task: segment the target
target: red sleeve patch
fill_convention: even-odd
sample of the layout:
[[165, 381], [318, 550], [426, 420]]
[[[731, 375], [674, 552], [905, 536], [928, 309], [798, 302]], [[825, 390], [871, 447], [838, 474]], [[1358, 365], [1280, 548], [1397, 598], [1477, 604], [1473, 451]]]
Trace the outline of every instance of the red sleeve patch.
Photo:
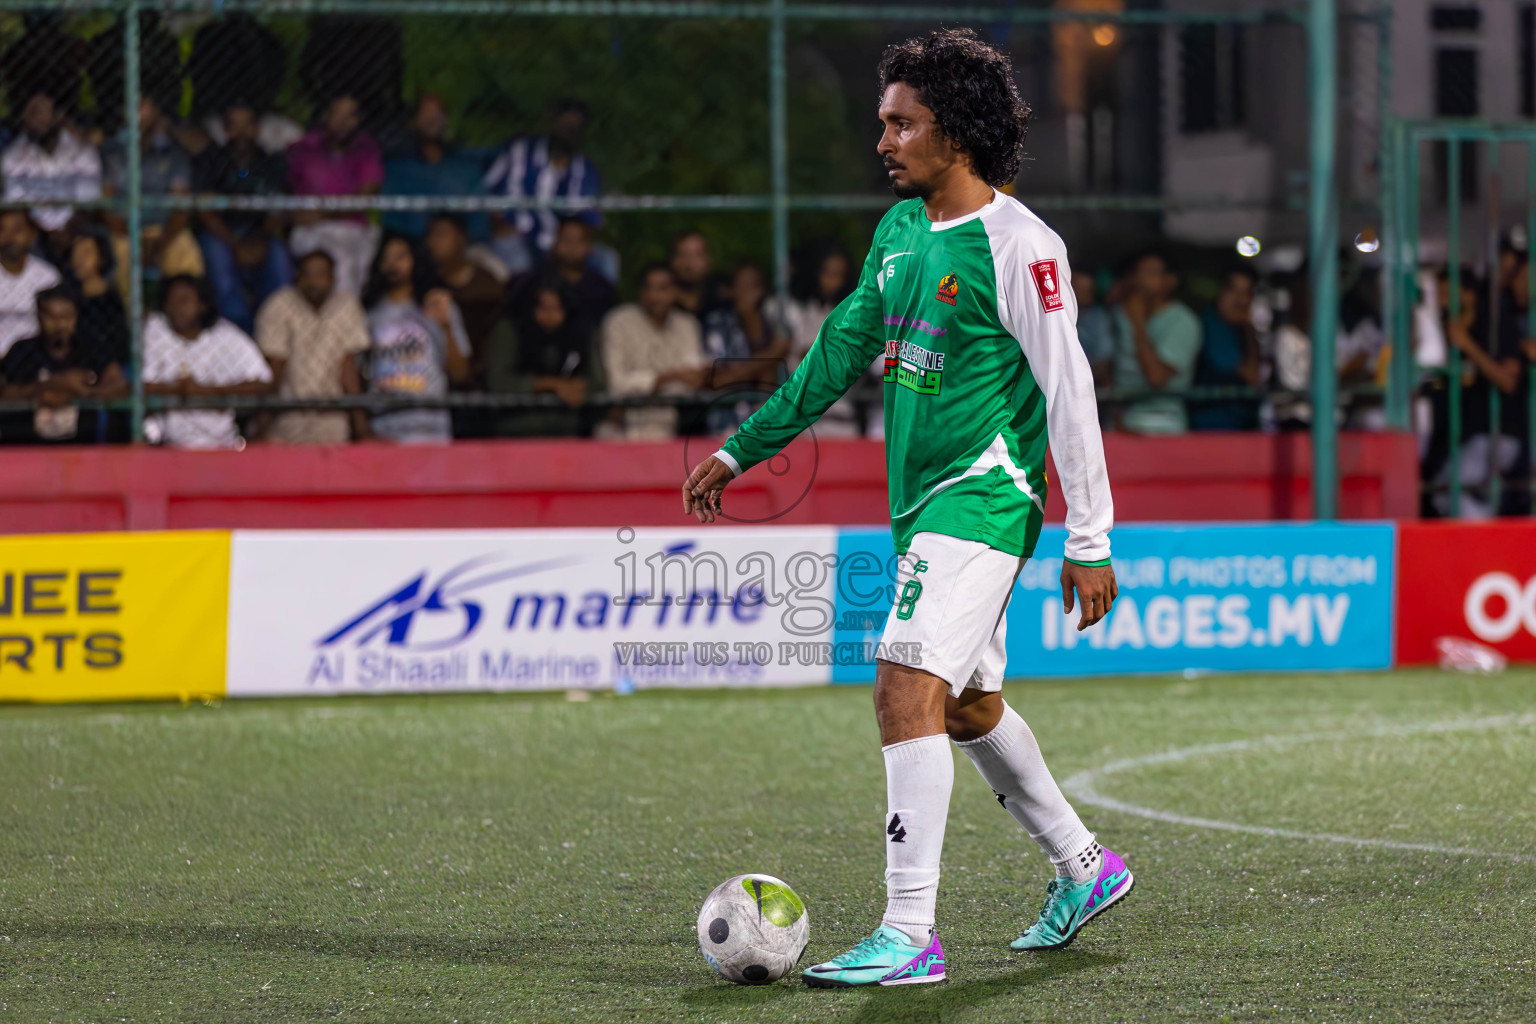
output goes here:
[[1060, 284], [1056, 259], [1046, 259], [1030, 264], [1029, 268], [1042, 303], [1043, 311], [1048, 313], [1064, 309], [1064, 304], [1060, 289]]

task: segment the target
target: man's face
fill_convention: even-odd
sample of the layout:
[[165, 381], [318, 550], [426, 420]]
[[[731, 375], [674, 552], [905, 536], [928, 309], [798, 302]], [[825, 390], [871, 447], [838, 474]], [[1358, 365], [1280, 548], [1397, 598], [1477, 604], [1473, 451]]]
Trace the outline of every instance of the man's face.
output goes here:
[[410, 282], [414, 271], [414, 257], [408, 245], [399, 239], [395, 239], [387, 243], [381, 256], [380, 269], [385, 281], [393, 288]]
[[439, 141], [445, 136], [447, 123], [446, 111], [441, 101], [434, 97], [427, 97], [420, 101], [414, 122], [414, 128], [418, 136], [424, 140]]
[[323, 258], [307, 258], [300, 265], [294, 285], [303, 298], [313, 306], [319, 308], [329, 298], [334, 286], [334, 273], [330, 261]]
[[551, 122], [550, 133], [552, 139], [573, 151], [579, 150], [584, 138], [586, 126], [586, 118], [579, 110], [567, 110], [555, 116]]
[[534, 319], [541, 329], [551, 333], [556, 331], [565, 323], [566, 315], [562, 302], [557, 294], [547, 289], [541, 289], [537, 294], [533, 314]]
[[11, 262], [19, 261], [25, 257], [34, 240], [34, 233], [25, 215], [19, 211], [0, 212], [0, 257]]
[[639, 301], [642, 308], [649, 316], [658, 321], [664, 319], [671, 308], [677, 301], [678, 291], [672, 274], [662, 270], [654, 270], [647, 275], [640, 292]]
[[360, 127], [360, 110], [356, 100], [349, 96], [341, 96], [333, 100], [327, 108], [325, 119], [325, 126], [327, 134], [332, 141], [338, 143], [345, 143], [350, 141]]
[[48, 95], [39, 93], [34, 95], [27, 101], [22, 114], [22, 127], [27, 136], [34, 141], [43, 140], [59, 127], [60, 121], [55, 103]]
[[467, 239], [457, 225], [449, 221], [438, 219], [430, 223], [425, 239], [425, 244], [429, 255], [434, 265], [441, 267], [458, 263], [463, 259], [467, 248]]
[[766, 285], [762, 274], [754, 267], [744, 267], [734, 276], [732, 292], [733, 300], [737, 309], [742, 311], [755, 310], [760, 306], [766, 296]]
[[165, 314], [173, 330], [184, 337], [194, 337], [202, 331], [201, 321], [203, 314], [202, 302], [195, 287], [185, 282], [179, 282], [171, 287], [165, 302]]
[[552, 251], [552, 257], [559, 266], [574, 270], [578, 270], [585, 266], [593, 249], [591, 227], [583, 222], [574, 219], [561, 223]]
[[161, 111], [158, 105], [147, 96], [140, 99], [139, 109], [140, 129], [142, 135], [151, 135], [159, 131], [161, 124]]
[[227, 109], [224, 113], [223, 121], [225, 130], [230, 142], [240, 146], [254, 145], [258, 136], [259, 124], [255, 111], [248, 107], [236, 106]]
[[1254, 296], [1253, 280], [1246, 274], [1233, 273], [1228, 276], [1216, 299], [1216, 311], [1223, 320], [1232, 325], [1245, 325], [1251, 322], [1251, 312]]
[[818, 285], [821, 296], [832, 297], [842, 290], [845, 285], [850, 267], [847, 258], [840, 253], [833, 253], [823, 261], [818, 276]]
[[687, 287], [694, 287], [703, 283], [711, 269], [712, 262], [707, 241], [702, 234], [690, 234], [678, 240], [674, 248], [671, 261], [671, 267], [677, 281]]
[[917, 91], [904, 82], [895, 82], [886, 88], [879, 107], [879, 117], [885, 128], [876, 149], [886, 166], [889, 185], [899, 199], [927, 198], [942, 175], [963, 158], [937, 128], [931, 109], [919, 101]]
[[1145, 256], [1138, 262], [1132, 272], [1130, 280], [1131, 290], [1150, 300], [1161, 300], [1167, 293], [1167, 280], [1169, 272], [1162, 258], [1157, 256]]
[[67, 299], [49, 299], [39, 304], [38, 317], [40, 331], [50, 352], [57, 357], [65, 353], [69, 348], [77, 327], [78, 315], [75, 304]]

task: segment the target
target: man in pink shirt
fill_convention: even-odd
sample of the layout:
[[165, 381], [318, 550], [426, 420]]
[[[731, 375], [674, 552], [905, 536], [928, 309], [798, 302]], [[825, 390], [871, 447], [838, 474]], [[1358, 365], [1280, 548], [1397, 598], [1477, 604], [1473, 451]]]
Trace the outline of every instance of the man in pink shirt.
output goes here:
[[[375, 140], [362, 130], [359, 104], [352, 95], [337, 95], [326, 104], [320, 124], [287, 150], [289, 190], [298, 195], [337, 196], [377, 194], [384, 178], [381, 151]], [[317, 210], [297, 212], [289, 244], [297, 258], [322, 248], [335, 260], [337, 290], [354, 296], [360, 292], [378, 241], [377, 229], [362, 212], [327, 214]]]

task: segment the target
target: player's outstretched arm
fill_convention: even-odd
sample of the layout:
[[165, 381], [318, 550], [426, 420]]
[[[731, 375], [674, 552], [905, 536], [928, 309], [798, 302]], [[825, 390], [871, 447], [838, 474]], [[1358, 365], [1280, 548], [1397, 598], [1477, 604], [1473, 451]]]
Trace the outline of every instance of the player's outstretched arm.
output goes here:
[[722, 498], [725, 487], [734, 477], [734, 473], [724, 461], [712, 454], [696, 466], [683, 486], [684, 515], [695, 515], [700, 523], [711, 523], [722, 510]]
[[714, 456], [697, 466], [684, 486], [684, 514], [693, 514], [702, 522], [711, 522], [721, 510], [719, 499], [725, 483], [779, 452], [845, 394], [884, 350], [883, 316], [877, 279], [880, 248], [876, 239], [856, 288], [825, 320], [815, 342], [787, 381], [748, 419]]

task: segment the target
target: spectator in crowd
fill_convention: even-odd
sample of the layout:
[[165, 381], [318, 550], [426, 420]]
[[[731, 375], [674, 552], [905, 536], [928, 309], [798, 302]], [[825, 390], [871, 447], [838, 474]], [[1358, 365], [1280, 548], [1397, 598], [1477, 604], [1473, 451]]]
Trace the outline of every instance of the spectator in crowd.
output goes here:
[[[117, 136], [124, 129], [126, 15], [119, 13], [111, 25], [88, 40], [86, 66], [94, 100], [95, 128], [101, 135], [96, 144]], [[160, 110], [173, 110], [181, 94], [183, 73], [179, 40], [166, 28], [160, 11], [146, 7], [139, 7], [139, 74], [141, 95], [151, 97]], [[173, 128], [168, 122], [164, 129], [168, 132]]]
[[[151, 314], [145, 322], [143, 376], [148, 394], [183, 397], [262, 395], [271, 392], [272, 372], [252, 339], [234, 324], [218, 315], [207, 280], [179, 274], [164, 280], [159, 311]], [[227, 409], [171, 410], [148, 418], [144, 434], [150, 442], [193, 448], [230, 448], [243, 446], [233, 410]]]
[[[382, 185], [383, 169], [379, 146], [362, 128], [360, 105], [352, 95], [337, 95], [325, 105], [321, 124], [288, 150], [288, 185], [294, 194], [320, 196], [347, 196], [376, 194]], [[358, 295], [377, 244], [378, 233], [363, 213], [327, 214], [316, 210], [295, 212], [290, 244], [295, 257], [323, 247], [332, 257], [336, 266], [336, 287], [347, 294]]]
[[[368, 389], [371, 394], [423, 397], [445, 397], [451, 384], [462, 385], [468, 381], [470, 349], [460, 315], [449, 293], [434, 280], [426, 261], [406, 237], [389, 235], [380, 246], [364, 296], [371, 338]], [[379, 414], [369, 424], [360, 416], [354, 426], [360, 437], [375, 436], [402, 443], [448, 442], [451, 438], [451, 419], [447, 408], [417, 408]]]
[[426, 247], [435, 276], [452, 297], [460, 312], [472, 354], [471, 365], [472, 379], [479, 380], [483, 374], [485, 351], [492, 332], [505, 313], [506, 296], [501, 282], [467, 256], [469, 241], [464, 219], [450, 214], [437, 214], [431, 218], [426, 237]]
[[[766, 312], [767, 287], [764, 273], [755, 265], [745, 263], [738, 266], [731, 278], [732, 305], [714, 310], [703, 321], [703, 342], [705, 351], [711, 362], [711, 371], [705, 383], [710, 389], [744, 388], [771, 389], [777, 385], [781, 368], [789, 348], [788, 334], [781, 325], [771, 320]], [[708, 427], [712, 433], [721, 433], [737, 426], [752, 412], [752, 403], [744, 398], [729, 405], [717, 404], [709, 410]]]
[[825, 240], [813, 244], [796, 259], [790, 285], [790, 302], [781, 310], [776, 296], [767, 301], [768, 316], [787, 330], [789, 341], [787, 354], [790, 370], [796, 366], [814, 342], [826, 317], [853, 290], [853, 264], [846, 250], [836, 241]]
[[[169, 119], [157, 99], [147, 94], [140, 100], [140, 185], [143, 196], [190, 195], [192, 181], [190, 157], [171, 135]], [[145, 206], [141, 215], [143, 267], [158, 270], [163, 276], [202, 276], [205, 268], [202, 254], [190, 229], [190, 214], [185, 210], [172, 211]], [[119, 212], [106, 212], [102, 216], [111, 233], [120, 291], [127, 295], [129, 271], [129, 243], [126, 218]], [[126, 195], [128, 185], [128, 155], [126, 145], [120, 141], [105, 149], [105, 194], [110, 197]]]
[[50, 97], [66, 118], [75, 115], [81, 94], [86, 51], [86, 41], [65, 31], [64, 25], [68, 12], [61, 7], [46, 8], [39, 6], [21, 12], [24, 31], [0, 53], [0, 88], [9, 99], [13, 110], [24, 105], [28, 97], [41, 93]]
[[[639, 302], [618, 306], [607, 315], [601, 326], [601, 356], [609, 393], [616, 397], [690, 393], [701, 388], [709, 371], [702, 345], [699, 320], [678, 307], [678, 288], [672, 271], [666, 265], [656, 264], [646, 267], [640, 275]], [[617, 419], [623, 426], [603, 432], [608, 436], [619, 435], [634, 439], [666, 439], [677, 433], [677, 409], [669, 407], [628, 407]]]
[[[1435, 511], [1443, 515], [1451, 512], [1447, 483], [1455, 471], [1463, 488], [1459, 512], [1463, 518], [1486, 518], [1496, 514], [1487, 491], [1493, 472], [1505, 476], [1519, 464], [1525, 421], [1525, 396], [1521, 394], [1527, 371], [1520, 330], [1502, 330], [1494, 338], [1484, 296], [1487, 290], [1478, 276], [1464, 270], [1460, 282], [1460, 307], [1455, 317], [1450, 316], [1450, 274], [1442, 271], [1437, 282], [1447, 342], [1461, 354], [1462, 372], [1460, 382], [1438, 378], [1431, 384], [1436, 434], [1425, 469], [1428, 476], [1430, 459], [1440, 464], [1433, 477], [1438, 486], [1431, 497]], [[1448, 459], [1450, 430], [1448, 386], [1461, 386], [1460, 454], [1454, 466]], [[1500, 395], [1498, 422], [1493, 419], [1492, 394]]]
[[559, 398], [566, 407], [507, 411], [498, 418], [497, 433], [502, 436], [576, 436], [586, 432], [582, 406], [589, 392], [601, 387], [598, 361], [592, 357], [592, 330], [576, 317], [567, 303], [568, 291], [560, 277], [548, 274], [527, 287], [531, 294], [524, 310], [499, 324], [493, 335], [487, 358], [487, 389], [496, 394], [550, 394]]
[[213, 145], [222, 146], [229, 142], [223, 115], [231, 105], [249, 105], [256, 118], [255, 143], [266, 153], [280, 155], [305, 134], [299, 123], [274, 111], [288, 63], [288, 50], [276, 34], [245, 11], [228, 11], [206, 23], [195, 33], [185, 69], [191, 84], [193, 115], [199, 127]]
[[[367, 319], [357, 298], [335, 289], [334, 260], [321, 248], [301, 257], [295, 283], [274, 293], [259, 309], [256, 320], [256, 342], [270, 365], [280, 398], [313, 399], [336, 398], [363, 390], [355, 358], [369, 349], [371, 343]], [[278, 413], [262, 436], [265, 440], [293, 444], [343, 444], [350, 439], [350, 416], [344, 411], [295, 410]]]
[[[769, 387], [777, 383], [779, 368], [789, 349], [789, 337], [783, 326], [770, 318], [766, 312], [767, 284], [763, 270], [750, 263], [743, 263], [737, 267], [731, 278], [731, 304], [713, 311], [704, 319], [703, 340], [705, 351], [714, 364], [713, 387], [723, 386], [722, 380], [731, 384], [748, 383]], [[727, 370], [729, 361], [739, 364]]]
[[[1199, 318], [1186, 306], [1171, 297], [1176, 280], [1162, 254], [1150, 252], [1137, 257], [1131, 265], [1125, 284], [1126, 295], [1115, 313], [1116, 333], [1115, 382], [1117, 389], [1132, 391], [1184, 391], [1191, 385], [1201, 342]], [[1129, 403], [1120, 411], [1119, 424], [1126, 431], [1148, 434], [1183, 434], [1189, 429], [1184, 398], [1169, 396], [1140, 399]]]
[[[1201, 323], [1203, 339], [1196, 365], [1194, 383], [1201, 387], [1258, 387], [1261, 381], [1260, 346], [1252, 320], [1252, 308], [1257, 277], [1248, 266], [1238, 266], [1229, 270], [1223, 280], [1214, 303], [1201, 314]], [[1240, 399], [1191, 401], [1188, 415], [1191, 428], [1197, 430], [1252, 430], [1258, 427], [1258, 405], [1256, 400]]]
[[669, 264], [676, 286], [679, 308], [703, 320], [712, 311], [726, 305], [726, 281], [713, 271], [713, 259], [708, 240], [702, 232], [696, 229], [683, 232], [674, 238], [670, 251]]
[[[98, 151], [66, 127], [64, 113], [51, 95], [38, 91], [26, 99], [21, 118], [22, 132], [4, 150], [0, 158], [0, 175], [4, 182], [4, 198], [8, 201], [70, 200], [87, 201], [100, 199], [102, 191], [102, 166]], [[56, 251], [62, 250], [65, 240], [62, 236], [75, 214], [70, 206], [39, 206], [30, 211], [34, 223], [51, 237], [51, 246]]]
[[612, 281], [593, 267], [591, 259], [594, 248], [594, 229], [590, 223], [580, 218], [568, 217], [562, 220], [546, 266], [542, 271], [521, 275], [509, 284], [510, 304], [514, 318], [525, 318], [530, 315], [540, 287], [553, 281], [561, 288], [564, 309], [573, 321], [572, 330], [589, 337], [595, 336], [598, 326], [617, 300]]
[[[253, 330], [255, 307], [291, 280], [293, 271], [288, 251], [281, 237], [281, 217], [260, 211], [200, 210], [197, 215], [200, 227], [199, 239], [220, 311], [244, 331]], [[287, 170], [282, 156], [266, 152], [258, 143], [258, 121], [255, 107], [237, 100], [223, 111], [222, 123], [228, 142], [207, 147], [193, 159], [193, 185], [198, 192], [245, 196], [266, 196], [283, 194]]]
[[18, 210], [0, 210], [0, 357], [19, 339], [36, 335], [39, 329], [36, 314], [36, 294], [59, 284], [61, 280], [58, 270], [31, 252], [36, 239], [36, 229], [25, 212]]
[[[518, 198], [595, 197], [600, 193], [600, 177], [594, 164], [581, 152], [590, 117], [586, 103], [570, 97], [556, 104], [546, 136], [522, 136], [513, 139], [493, 162], [483, 181], [489, 194]], [[558, 226], [557, 213], [550, 211], [520, 210], [492, 217], [495, 251], [513, 274], [529, 269], [535, 259], [553, 247]], [[601, 221], [595, 211], [580, 214], [596, 227]]]
[[1079, 341], [1090, 364], [1096, 384], [1107, 385], [1112, 380], [1115, 354], [1114, 316], [1105, 304], [1099, 301], [1097, 281], [1092, 273], [1079, 270], [1072, 273], [1071, 283], [1076, 297], [1078, 310], [1076, 327]]
[[69, 248], [69, 271], [78, 311], [79, 332], [86, 346], [92, 350], [104, 352], [113, 360], [127, 367], [129, 356], [129, 335], [126, 312], [121, 294], [111, 283], [113, 268], [110, 242], [99, 234], [91, 232], [78, 235]]
[[[481, 191], [485, 165], [479, 155], [471, 153], [449, 138], [449, 119], [444, 101], [432, 93], [419, 98], [409, 132], [399, 147], [386, 154], [383, 166], [383, 195], [472, 195]], [[428, 214], [420, 211], [387, 211], [383, 218], [383, 229], [415, 238], [423, 238], [428, 228]], [[490, 235], [489, 218], [483, 212], [465, 219], [468, 237], [482, 241]]]
[[75, 293], [63, 285], [43, 290], [36, 295], [38, 334], [13, 343], [0, 362], [0, 375], [5, 379], [0, 398], [33, 401], [37, 407], [33, 412], [0, 416], [0, 439], [9, 442], [98, 442], [107, 439], [91, 425], [104, 426], [103, 416], [88, 417], [85, 431], [75, 401], [82, 398], [115, 398], [127, 394], [127, 381], [116, 355], [93, 343], [79, 331], [79, 312]]

